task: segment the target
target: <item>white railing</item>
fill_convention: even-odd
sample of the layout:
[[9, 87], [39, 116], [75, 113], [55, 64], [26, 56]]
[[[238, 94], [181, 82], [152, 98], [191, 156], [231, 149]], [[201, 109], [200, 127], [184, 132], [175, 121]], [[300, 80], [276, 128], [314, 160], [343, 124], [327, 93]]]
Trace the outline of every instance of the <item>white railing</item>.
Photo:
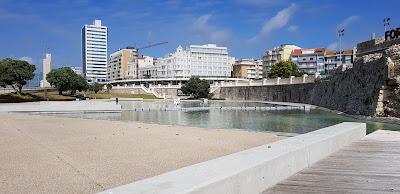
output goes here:
[[289, 78], [280, 78], [280, 77], [272, 79], [254, 80], [243, 81], [227, 82], [222, 82], [224, 81], [215, 84], [213, 85], [218, 85], [221, 87], [225, 87], [246, 86], [255, 86], [276, 85], [283, 85], [294, 84], [311, 83], [315, 82], [315, 79], [321, 75], [317, 74], [313, 76], [304, 75], [301, 77], [296, 77], [292, 76]]

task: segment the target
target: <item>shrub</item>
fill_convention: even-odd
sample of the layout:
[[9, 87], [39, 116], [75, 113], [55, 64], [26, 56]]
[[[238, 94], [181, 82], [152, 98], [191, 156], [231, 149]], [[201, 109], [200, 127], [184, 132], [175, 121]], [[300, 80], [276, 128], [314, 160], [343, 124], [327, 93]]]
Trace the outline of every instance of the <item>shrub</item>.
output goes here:
[[182, 86], [181, 89], [181, 90], [184, 94], [192, 96], [194, 98], [208, 98], [209, 95], [210, 85], [207, 80], [202, 80], [198, 78], [190, 78], [187, 83]]

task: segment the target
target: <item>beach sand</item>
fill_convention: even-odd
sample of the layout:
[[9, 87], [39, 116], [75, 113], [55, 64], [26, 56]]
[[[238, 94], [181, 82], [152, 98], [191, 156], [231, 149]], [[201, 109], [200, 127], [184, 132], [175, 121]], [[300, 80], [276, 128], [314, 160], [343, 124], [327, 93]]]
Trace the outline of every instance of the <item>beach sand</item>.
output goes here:
[[73, 118], [4, 113], [0, 113], [0, 193], [93, 193], [128, 183], [201, 162], [286, 138], [267, 133], [220, 129], [205, 129], [201, 128], [125, 122], [98, 120], [89, 120]]

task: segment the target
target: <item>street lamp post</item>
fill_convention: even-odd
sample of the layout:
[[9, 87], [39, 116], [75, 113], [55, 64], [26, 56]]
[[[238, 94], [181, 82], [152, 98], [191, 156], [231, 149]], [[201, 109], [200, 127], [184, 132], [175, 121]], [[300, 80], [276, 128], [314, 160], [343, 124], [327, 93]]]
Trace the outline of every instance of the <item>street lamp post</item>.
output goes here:
[[342, 50], [341, 37], [344, 36], [344, 29], [340, 29], [338, 30], [339, 42], [339, 59], [340, 61], [339, 66], [343, 65], [342, 64]]
[[384, 21], [384, 28], [386, 33], [387, 29], [387, 25], [388, 27], [390, 25], [389, 20], [390, 22], [390, 18], [384, 18], [383, 23]]

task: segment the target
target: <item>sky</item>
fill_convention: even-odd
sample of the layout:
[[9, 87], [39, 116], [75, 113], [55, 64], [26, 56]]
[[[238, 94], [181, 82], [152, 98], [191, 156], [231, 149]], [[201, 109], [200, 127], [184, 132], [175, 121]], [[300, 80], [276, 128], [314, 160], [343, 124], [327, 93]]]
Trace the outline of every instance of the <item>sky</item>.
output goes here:
[[334, 0], [296, 0], [192, 0], [61, 0], [0, 0], [0, 58], [8, 57], [26, 60], [36, 65], [41, 70], [41, 61], [48, 49], [52, 55], [52, 64], [54, 68], [65, 66], [81, 66], [81, 29], [84, 24], [90, 24], [96, 19], [100, 19], [104, 25], [109, 28], [109, 54], [120, 48], [128, 46], [135, 46], [139, 47], [154, 43], [168, 41], [167, 44], [141, 50], [140, 54], [161, 57], [168, 53], [174, 52], [179, 45], [185, 47], [191, 44], [201, 44], [214, 43], [220, 46], [228, 47], [230, 55], [239, 58], [261, 58], [265, 51], [279, 45], [288, 43], [295, 44], [303, 48], [322, 47], [333, 50], [338, 48], [337, 29], [345, 28], [342, 44], [344, 49], [350, 49], [358, 43], [369, 39], [372, 32], [376, 32], [379, 37], [384, 34], [383, 19], [387, 17], [391, 17], [390, 28], [400, 27], [400, 1], [396, 0]]

